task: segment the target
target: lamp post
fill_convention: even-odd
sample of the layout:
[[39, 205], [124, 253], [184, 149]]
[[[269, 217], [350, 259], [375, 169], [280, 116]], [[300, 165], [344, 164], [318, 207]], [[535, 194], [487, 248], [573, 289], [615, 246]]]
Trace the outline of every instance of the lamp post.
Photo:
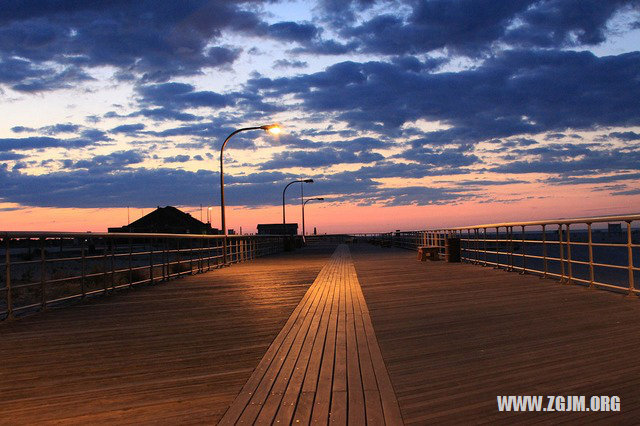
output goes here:
[[284, 228], [286, 228], [285, 205], [285, 193], [288, 187], [293, 184], [296, 183], [314, 183], [313, 179], [302, 179], [298, 180], [295, 180], [291, 182], [286, 185], [283, 191], [282, 199], [283, 217], [283, 231], [284, 233]]
[[220, 152], [220, 181], [221, 203], [221, 226], [224, 237], [223, 242], [223, 264], [226, 265], [227, 263], [226, 257], [227, 253], [227, 232], [225, 216], [224, 180], [223, 167], [223, 155], [224, 149], [228, 141], [236, 134], [244, 131], [253, 130], [263, 130], [275, 134], [280, 134], [281, 128], [276, 124], [270, 124], [272, 125], [267, 125], [243, 128], [233, 131], [225, 140], [222, 145]]
[[304, 206], [310, 201], [316, 200], [321, 201], [322, 201], [325, 199], [322, 197], [319, 197], [315, 198], [310, 198], [304, 201], [302, 205], [302, 230], [303, 240], [305, 236], [305, 225]]

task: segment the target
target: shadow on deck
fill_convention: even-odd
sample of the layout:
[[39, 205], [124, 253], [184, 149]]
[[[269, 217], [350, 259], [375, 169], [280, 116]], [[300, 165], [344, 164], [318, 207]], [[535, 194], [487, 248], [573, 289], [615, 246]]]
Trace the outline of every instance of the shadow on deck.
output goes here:
[[[640, 366], [638, 362], [640, 303], [620, 295], [563, 285], [553, 281], [471, 265], [416, 261], [414, 252], [357, 244], [351, 245], [351, 256], [395, 394], [405, 423], [597, 420], [637, 420], [640, 416]], [[334, 247], [309, 247], [296, 253], [273, 256], [180, 280], [137, 289], [72, 307], [52, 311], [0, 325], [0, 350], [3, 360], [0, 370], [0, 418], [13, 424], [53, 421], [76, 423], [215, 423], [224, 415], [332, 253]], [[616, 395], [621, 397], [621, 413], [498, 413], [496, 395], [586, 395]]]

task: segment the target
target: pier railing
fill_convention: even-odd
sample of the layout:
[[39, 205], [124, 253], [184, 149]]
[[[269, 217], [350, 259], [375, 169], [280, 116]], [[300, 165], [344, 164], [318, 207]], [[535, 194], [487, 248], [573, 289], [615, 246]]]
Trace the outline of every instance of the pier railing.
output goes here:
[[283, 236], [273, 236], [231, 235], [226, 238], [221, 235], [107, 233], [4, 232], [0, 232], [2, 243], [0, 250], [0, 319], [12, 317], [16, 314], [39, 309], [44, 309], [48, 306], [122, 288], [168, 280], [172, 278], [204, 272], [223, 266], [283, 251]]
[[448, 240], [455, 238], [460, 239], [461, 259], [466, 262], [524, 273], [534, 273], [546, 278], [555, 278], [564, 283], [606, 288], [634, 295], [640, 292], [636, 285], [640, 278], [640, 215], [625, 215], [522, 222], [510, 222], [421, 231], [400, 232], [380, 234], [380, 238], [391, 239], [394, 246], [413, 249], [423, 246], [437, 246], [441, 257], [445, 256]]

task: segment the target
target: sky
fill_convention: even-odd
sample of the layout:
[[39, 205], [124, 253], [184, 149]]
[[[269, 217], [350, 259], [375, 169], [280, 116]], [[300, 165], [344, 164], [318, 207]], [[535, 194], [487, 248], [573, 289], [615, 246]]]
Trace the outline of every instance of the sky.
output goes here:
[[[283, 187], [293, 179], [314, 178], [314, 183], [304, 185], [305, 196], [325, 198], [306, 204], [306, 229], [326, 233], [429, 229], [487, 223], [640, 213], [640, 0], [359, 0], [275, 1], [244, 0], [124, 1], [26, 0], [6, 3], [0, 11], [0, 230], [105, 231], [107, 227], [122, 226], [159, 206], [174, 205], [206, 221], [210, 207], [212, 226], [219, 226], [219, 158], [222, 141], [236, 128], [281, 123], [284, 132], [276, 137], [259, 130], [234, 135], [224, 152], [227, 227], [254, 233], [257, 224], [281, 222]], [[287, 220], [300, 223], [300, 184], [287, 190]]]

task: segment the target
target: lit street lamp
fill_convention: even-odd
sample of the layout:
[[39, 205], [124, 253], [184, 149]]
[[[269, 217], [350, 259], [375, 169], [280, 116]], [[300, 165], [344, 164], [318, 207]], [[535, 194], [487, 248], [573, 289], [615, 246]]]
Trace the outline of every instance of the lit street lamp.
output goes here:
[[283, 232], [285, 232], [286, 225], [285, 212], [285, 193], [288, 187], [293, 184], [296, 183], [314, 183], [313, 179], [302, 179], [300, 180], [295, 180], [291, 182], [286, 185], [283, 191], [282, 199], [283, 213]]
[[223, 155], [224, 149], [228, 141], [235, 135], [243, 131], [254, 130], [263, 130], [276, 135], [280, 133], [281, 129], [278, 124], [242, 128], [234, 131], [226, 138], [222, 145], [220, 152], [220, 181], [221, 203], [221, 226], [224, 237], [223, 244], [223, 264], [227, 264], [226, 258], [227, 250], [227, 232], [225, 216], [224, 182], [223, 165]]
[[304, 239], [305, 233], [305, 225], [304, 206], [310, 201], [316, 200], [321, 201], [322, 201], [325, 199], [322, 197], [319, 197], [315, 198], [310, 198], [304, 201], [302, 207], [302, 234]]

